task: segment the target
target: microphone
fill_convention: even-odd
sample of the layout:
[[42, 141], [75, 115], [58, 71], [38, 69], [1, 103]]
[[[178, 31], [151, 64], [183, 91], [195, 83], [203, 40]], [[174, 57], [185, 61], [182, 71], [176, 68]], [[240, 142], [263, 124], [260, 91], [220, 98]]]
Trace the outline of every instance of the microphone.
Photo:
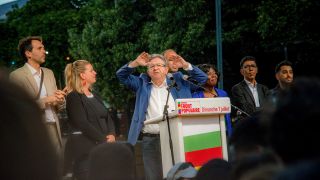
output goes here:
[[[200, 83], [196, 80], [187, 75], [183, 75], [183, 79], [192, 83], [196, 85], [200, 86]], [[203, 88], [202, 86], [201, 88]]]
[[168, 73], [167, 76], [170, 80], [171, 81], [171, 85], [170, 83], [169, 88], [174, 87], [178, 90], [179, 90], [179, 87], [177, 85], [172, 73]]
[[187, 81], [199, 88], [202, 88], [200, 89], [210, 92], [212, 91], [210, 91], [206, 88], [200, 85], [200, 83], [196, 80], [187, 75], [183, 75], [183, 80]]
[[[213, 92], [204, 87], [200, 85], [200, 83], [196, 80], [192, 78], [187, 75], [183, 75], [183, 79], [200, 88], [203, 90], [204, 90], [214, 95], [215, 94], [211, 93]], [[237, 115], [243, 114], [242, 113], [249, 117], [251, 117], [251, 115], [249, 115], [249, 114], [238, 107], [230, 103], [231, 107], [232, 107], [237, 110]], [[240, 114], [238, 114], [239, 112]]]

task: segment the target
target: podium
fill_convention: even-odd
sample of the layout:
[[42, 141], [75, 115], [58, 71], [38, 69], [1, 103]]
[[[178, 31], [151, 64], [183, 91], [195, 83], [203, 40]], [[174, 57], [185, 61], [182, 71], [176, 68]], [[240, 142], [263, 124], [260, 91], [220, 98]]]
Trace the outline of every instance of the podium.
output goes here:
[[[169, 114], [169, 123], [173, 149], [174, 163], [183, 162], [190, 162], [198, 169], [210, 159], [217, 158], [228, 160], [228, 156], [226, 136], [225, 114], [231, 112], [230, 99], [226, 97], [222, 98], [203, 98], [181, 99], [176, 99], [176, 110]], [[150, 124], [159, 123], [160, 129], [161, 150], [163, 171], [163, 177], [165, 177], [172, 166], [172, 160], [169, 139], [168, 126], [166, 121], [163, 121], [162, 117], [157, 117], [145, 121], [144, 124]]]

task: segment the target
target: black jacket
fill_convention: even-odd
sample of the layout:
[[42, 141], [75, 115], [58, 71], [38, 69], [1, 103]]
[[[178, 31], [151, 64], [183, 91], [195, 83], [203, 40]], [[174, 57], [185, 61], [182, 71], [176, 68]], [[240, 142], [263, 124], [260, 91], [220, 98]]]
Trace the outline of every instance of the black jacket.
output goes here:
[[101, 98], [96, 94], [93, 95], [102, 106], [103, 111], [99, 113], [96, 108], [94, 108], [85, 95], [72, 91], [67, 95], [66, 100], [66, 108], [68, 116], [68, 120], [75, 130], [83, 133], [79, 135], [71, 135], [68, 139], [69, 143], [72, 144], [70, 148], [77, 151], [75, 156], [80, 156], [89, 153], [92, 148], [101, 143], [106, 142], [106, 136], [110, 134], [115, 134], [115, 130], [113, 121], [108, 111], [104, 106]]
[[[261, 84], [257, 84], [257, 88], [260, 106], [259, 108], [256, 108], [254, 98], [248, 86], [244, 80], [239, 83], [233, 86], [231, 91], [232, 93], [232, 99], [231, 97], [232, 104], [236, 106], [245, 112], [251, 115], [255, 112], [261, 110], [263, 107], [265, 102], [266, 102], [268, 94], [268, 90], [267, 86]], [[242, 115], [238, 118], [244, 118], [247, 116], [244, 114], [240, 114]], [[233, 115], [235, 115], [235, 112], [233, 112]]]

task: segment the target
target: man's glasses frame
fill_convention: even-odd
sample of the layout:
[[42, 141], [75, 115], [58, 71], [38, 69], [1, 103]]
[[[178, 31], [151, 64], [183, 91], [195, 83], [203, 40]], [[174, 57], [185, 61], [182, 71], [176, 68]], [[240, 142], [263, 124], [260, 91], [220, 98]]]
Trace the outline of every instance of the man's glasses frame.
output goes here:
[[157, 64], [152, 64], [148, 66], [148, 69], [154, 69], [156, 67], [166, 67], [166, 65], [164, 64], [159, 63]]

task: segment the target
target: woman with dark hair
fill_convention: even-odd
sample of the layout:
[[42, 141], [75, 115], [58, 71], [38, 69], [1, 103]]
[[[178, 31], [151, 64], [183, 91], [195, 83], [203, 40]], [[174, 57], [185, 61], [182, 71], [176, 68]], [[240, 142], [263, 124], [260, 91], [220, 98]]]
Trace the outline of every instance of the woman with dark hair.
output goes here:
[[[228, 97], [228, 96], [227, 92], [221, 89], [219, 89], [215, 87], [217, 84], [219, 80], [219, 73], [214, 65], [208, 64], [202, 64], [198, 65], [199, 68], [200, 69], [208, 75], [208, 79], [206, 83], [204, 84], [203, 89], [200, 89], [192, 94], [192, 97], [195, 98], [209, 98], [224, 97]], [[230, 137], [232, 133], [232, 126], [230, 114], [226, 114], [225, 118], [226, 120], [227, 129], [228, 137]]]

